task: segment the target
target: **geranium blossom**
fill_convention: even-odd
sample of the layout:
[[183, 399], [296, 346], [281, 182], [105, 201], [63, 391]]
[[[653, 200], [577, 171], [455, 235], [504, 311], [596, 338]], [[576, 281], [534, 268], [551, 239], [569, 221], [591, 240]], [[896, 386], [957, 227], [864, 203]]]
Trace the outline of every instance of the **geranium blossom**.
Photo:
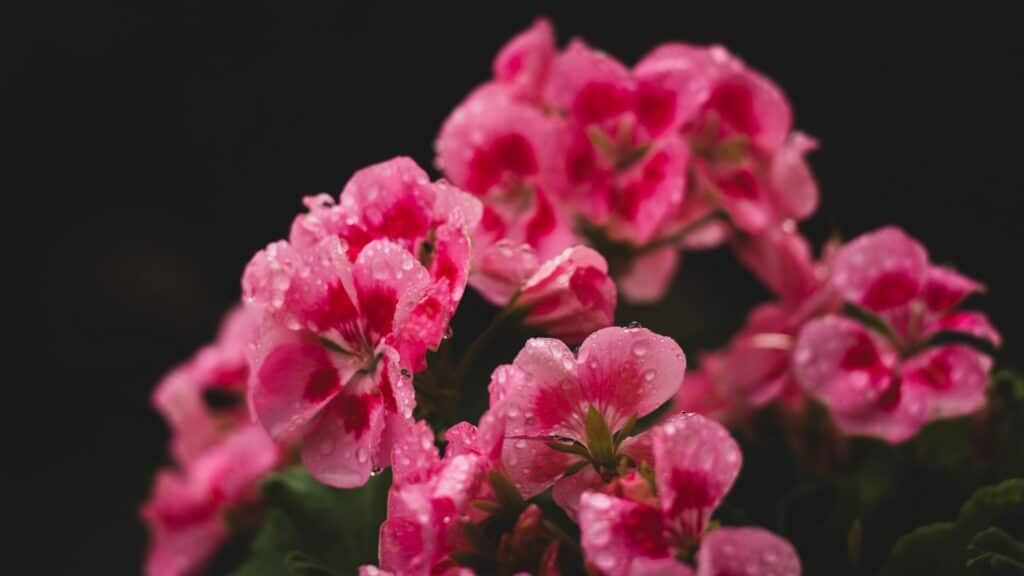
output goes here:
[[984, 403], [992, 357], [964, 343], [943, 343], [939, 338], [943, 333], [966, 334], [998, 346], [1001, 338], [982, 313], [956, 310], [958, 303], [982, 286], [950, 269], [930, 264], [924, 247], [897, 228], [888, 227], [861, 236], [838, 250], [830, 283], [846, 302], [877, 318], [879, 325], [869, 326], [847, 316], [831, 315], [811, 321], [799, 333], [795, 351], [796, 375], [805, 388], [828, 405], [839, 428], [848, 434], [876, 436], [891, 442], [902, 442], [931, 420], [967, 414], [979, 409]]
[[388, 465], [392, 420], [410, 418], [414, 400], [408, 373], [422, 367], [424, 352], [438, 344], [465, 286], [468, 257], [467, 223], [477, 205], [473, 199], [443, 184], [431, 184], [411, 161], [401, 158], [358, 172], [346, 186], [338, 208], [314, 204], [313, 211], [293, 224], [291, 242], [275, 242], [255, 256], [246, 269], [243, 283], [247, 300], [263, 308], [263, 322], [250, 359], [254, 369], [249, 403], [257, 419], [277, 441], [301, 437], [303, 462], [318, 479], [334, 486], [351, 487], [363, 484], [372, 471]]
[[511, 440], [504, 444], [503, 461], [511, 477], [526, 496], [533, 496], [554, 484], [554, 499], [572, 515], [582, 489], [612, 480], [621, 470], [624, 464], [643, 443], [643, 437], [613, 439], [614, 435], [660, 407], [674, 396], [682, 383], [686, 364], [683, 352], [674, 341], [641, 328], [609, 327], [591, 334], [582, 344], [576, 356], [559, 340], [540, 338], [530, 340], [499, 378], [513, 378], [521, 384], [507, 387], [506, 434]]
[[522, 323], [571, 343], [576, 343], [595, 330], [610, 325], [613, 321], [617, 295], [615, 286], [609, 276], [605, 259], [597, 252], [585, 246], [573, 246], [540, 265], [533, 250], [525, 243], [517, 248], [503, 240], [478, 261], [476, 286], [484, 296], [496, 304], [506, 307], [509, 312], [525, 311]]
[[150, 498], [140, 512], [150, 531], [151, 540], [146, 565], [146, 573], [155, 576], [177, 576], [196, 573], [228, 536], [228, 527], [224, 516], [230, 508], [243, 505], [256, 498], [258, 480], [278, 463], [279, 449], [262, 429], [251, 421], [245, 403], [248, 368], [245, 358], [245, 347], [255, 328], [256, 311], [239, 305], [226, 316], [216, 341], [202, 348], [189, 360], [169, 373], [154, 391], [153, 402], [172, 429], [171, 448], [176, 464], [158, 472]]
[[478, 88], [450, 114], [437, 140], [438, 165], [453, 181], [480, 195], [485, 205], [478, 249], [482, 255], [501, 239], [531, 245], [545, 260], [583, 237], [600, 248], [614, 246], [614, 255], [607, 253], [623, 294], [634, 301], [656, 300], [665, 292], [682, 247], [705, 247], [722, 242], [736, 229], [744, 235], [759, 235], [808, 216], [817, 206], [817, 188], [803, 155], [817, 145], [811, 138], [791, 131], [792, 113], [780, 89], [720, 46], [700, 47], [681, 44], [660, 45], [632, 69], [576, 38], [559, 53], [550, 23], [540, 19], [505, 45], [494, 62], [494, 78]]
[[[579, 511], [582, 544], [587, 560], [606, 576], [621, 576], [650, 574], [705, 575], [794, 576], [800, 573], [799, 558], [788, 542], [762, 529], [754, 528], [718, 528], [706, 534], [711, 513], [730, 489], [740, 469], [741, 457], [738, 447], [721, 425], [695, 414], [684, 414], [671, 419], [653, 429], [642, 462], [653, 468], [653, 476], [633, 472], [603, 489], [586, 491], [581, 497]], [[696, 572], [679, 561], [696, 550]]]

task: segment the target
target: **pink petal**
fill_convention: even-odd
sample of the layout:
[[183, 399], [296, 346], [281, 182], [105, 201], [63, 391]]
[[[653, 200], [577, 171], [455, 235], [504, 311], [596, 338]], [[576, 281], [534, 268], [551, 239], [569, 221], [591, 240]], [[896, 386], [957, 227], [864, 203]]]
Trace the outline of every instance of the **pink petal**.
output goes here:
[[713, 60], [727, 62], [721, 66], [729, 71], [723, 71], [713, 85], [704, 110], [713, 110], [719, 117], [724, 127], [751, 138], [756, 146], [763, 150], [773, 151], [782, 146], [790, 132], [792, 124], [792, 114], [788, 101], [777, 85], [766, 77], [744, 66], [738, 59], [728, 53], [720, 45], [709, 48]]
[[930, 266], [926, 273], [925, 282], [922, 292], [922, 296], [929, 311], [934, 312], [946, 310], [955, 306], [972, 293], [984, 290], [983, 286], [971, 279], [949, 268], [937, 266]]
[[815, 290], [821, 283], [816, 274], [815, 265], [810, 246], [806, 239], [794, 230], [788, 231], [780, 227], [770, 229], [759, 235], [739, 238], [733, 244], [740, 260], [768, 287], [780, 298], [796, 300], [805, 297]]
[[672, 138], [654, 146], [647, 153], [643, 160], [618, 177], [617, 188], [611, 199], [615, 219], [610, 226], [610, 236], [624, 240], [636, 245], [643, 245], [652, 239], [666, 221], [683, 202], [686, 189], [686, 176], [690, 153], [681, 139]]
[[706, 358], [701, 358], [701, 370], [689, 372], [676, 397], [673, 408], [680, 411], [697, 413], [727, 424], [733, 422], [738, 411], [735, 400], [719, 390], [714, 379], [708, 373], [706, 369]]
[[322, 412], [313, 428], [303, 437], [302, 450], [302, 462], [314, 477], [328, 485], [345, 488], [353, 488], [363, 485], [369, 478], [375, 462], [381, 461], [381, 457], [378, 453], [384, 426], [384, 407], [379, 395], [369, 394], [358, 396], [343, 394], [334, 398]]
[[434, 432], [424, 420], [415, 422], [398, 419], [391, 450], [391, 460], [393, 471], [393, 484], [399, 486], [411, 483], [419, 483], [427, 481], [440, 464], [440, 457], [434, 443]]
[[670, 557], [669, 543], [666, 538], [661, 513], [657, 508], [597, 492], [587, 491], [580, 497], [579, 514], [579, 523], [581, 530], [581, 544], [587, 561], [595, 566], [606, 576], [626, 576], [631, 574], [630, 565], [639, 558], [661, 559]]
[[974, 336], [987, 341], [997, 347], [1002, 345], [1002, 337], [983, 312], [959, 311], [953, 311], [937, 318], [925, 328], [925, 334], [932, 334], [942, 331], [958, 332]]
[[579, 457], [555, 451], [548, 447], [546, 438], [514, 438], [510, 437], [503, 444], [501, 460], [510, 478], [525, 497], [531, 497], [542, 492], [555, 483]]
[[706, 48], [678, 43], [667, 43], [658, 46], [636, 64], [633, 69], [634, 76], [641, 86], [654, 86], [671, 91], [675, 96], [676, 110], [672, 125], [681, 124], [690, 121], [710, 94], [711, 81], [715, 78], [717, 68]]
[[369, 565], [359, 566], [358, 576], [395, 576], [394, 573], [384, 570], [382, 570], [374, 566]]
[[566, 513], [573, 521], [577, 521], [581, 495], [588, 490], [600, 490], [605, 484], [592, 465], [588, 465], [571, 476], [563, 477], [556, 481], [552, 489], [552, 498]]
[[508, 303], [519, 290], [526, 279], [538, 269], [539, 265], [535, 252], [528, 244], [514, 245], [511, 241], [504, 240], [483, 248], [475, 253], [473, 272], [469, 282], [483, 297], [495, 305], [502, 306]]
[[721, 502], [738, 475], [742, 461], [742, 455], [737, 444], [726, 429], [716, 422], [696, 414], [683, 414], [660, 425], [652, 431], [655, 466], [655, 477], [662, 508], [668, 519], [691, 536], [699, 535], [704, 529], [712, 511]]
[[933, 418], [946, 418], [970, 414], [986, 404], [986, 391], [993, 362], [990, 357], [964, 345], [950, 345], [925, 350], [908, 360], [903, 367], [903, 382], [904, 392], [909, 387], [920, 387], [922, 394], [928, 397], [929, 411]]
[[647, 558], [638, 558], [632, 561], [629, 574], [632, 576], [693, 576], [694, 572], [690, 567], [674, 558], [651, 559]]
[[849, 413], [833, 412], [833, 418], [839, 430], [848, 435], [876, 437], [892, 444], [901, 443], [916, 434], [929, 418], [930, 397], [921, 386], [909, 385], [904, 381], [894, 383], [896, 387], [880, 402], [868, 409]]
[[162, 471], [157, 477], [150, 500], [142, 507], [141, 514], [149, 529], [150, 541], [145, 564], [145, 573], [149, 576], [179, 576], [197, 573], [227, 537], [228, 530], [219, 513], [219, 504], [212, 496], [207, 487], [176, 472]]
[[613, 432], [632, 415], [644, 416], [657, 408], [675, 395], [683, 381], [686, 364], [685, 355], [673, 339], [653, 333], [646, 329], [610, 327], [594, 332], [581, 345], [578, 356], [578, 377], [582, 407], [577, 409], [585, 412], [587, 405], [593, 405], [599, 410]]
[[253, 373], [250, 384], [249, 403], [254, 417], [278, 442], [293, 439], [342, 388], [361, 366], [350, 365], [348, 357], [331, 353], [313, 336], [308, 333], [293, 332], [269, 322], [263, 328], [253, 353]]
[[358, 233], [370, 239], [391, 239], [412, 250], [417, 241], [426, 237], [431, 224], [435, 193], [428, 176], [413, 160], [407, 157], [397, 157], [390, 160], [369, 166], [354, 173], [341, 192], [340, 205], [345, 213], [347, 226], [358, 228]]
[[307, 248], [299, 249], [283, 241], [273, 243], [255, 255], [246, 268], [243, 278], [243, 292], [246, 302], [258, 305], [269, 315], [277, 319], [292, 329], [306, 328], [320, 332], [338, 330], [343, 333], [350, 332], [359, 315], [351, 274], [351, 265], [347, 257], [344, 245], [338, 238], [328, 237]]
[[539, 99], [551, 63], [555, 56], [555, 37], [553, 27], [547, 19], [538, 18], [530, 27], [516, 35], [503, 46], [493, 62], [493, 73], [496, 80], [505, 86], [514, 97], [530, 101]]
[[668, 290], [678, 268], [679, 252], [675, 246], [666, 246], [633, 259], [627, 272], [616, 278], [619, 289], [626, 300], [633, 303], [651, 303], [660, 300]]
[[843, 246], [836, 255], [833, 268], [832, 283], [845, 299], [877, 311], [885, 311], [904, 305], [919, 294], [926, 274], [928, 259], [925, 248], [898, 228], [887, 227], [860, 236]]
[[607, 273], [607, 263], [599, 253], [588, 247], [576, 246], [565, 251], [557, 257], [546, 262], [524, 282], [515, 305], [531, 309], [522, 323], [541, 328], [548, 333], [570, 342], [577, 342], [596, 329], [608, 326], [612, 322], [617, 298], [614, 285]]
[[781, 215], [801, 221], [815, 212], [819, 201], [819, 193], [817, 184], [805, 157], [806, 153], [817, 148], [817, 141], [803, 133], [797, 132], [790, 135], [780, 149], [772, 156], [769, 175], [775, 203]]
[[256, 492], [257, 482], [277, 464], [281, 455], [278, 447], [261, 427], [254, 425], [248, 425], [234, 431], [195, 462], [190, 472], [222, 499], [230, 503], [238, 503], [250, 497]]
[[793, 546], [786, 540], [764, 529], [751, 527], [734, 528], [730, 527], [723, 527], [715, 530], [704, 538], [697, 554], [697, 576], [799, 576], [801, 572], [800, 560]]
[[561, 340], [546, 338], [529, 339], [512, 364], [521, 371], [523, 376], [523, 384], [507, 392], [508, 434], [516, 436], [545, 436], [554, 434], [579, 438], [587, 406], [580, 406], [584, 401], [583, 391], [577, 383], [576, 360], [571, 350]]
[[521, 180], [536, 177], [550, 169], [549, 162], [553, 161], [552, 147], [555, 143], [553, 122], [532, 106], [513, 100], [501, 86], [490, 84], [476, 89], [457, 107], [445, 121], [435, 144], [438, 166], [454, 184], [478, 195], [486, 195], [492, 188], [505, 186], [510, 180]]
[[827, 404], [834, 413], [849, 414], [873, 410], [893, 384], [893, 367], [897, 361], [896, 354], [883, 339], [852, 320], [836, 316], [828, 316], [810, 321], [798, 334], [794, 352], [794, 375], [807, 391]]
[[153, 404], [172, 428], [172, 452], [179, 463], [187, 463], [198, 457], [205, 450], [219, 439], [221, 435], [216, 422], [207, 411], [200, 388], [201, 382], [192, 376], [194, 372], [189, 363], [174, 369], [163, 378], [154, 391], [152, 398]]
[[554, 108], [569, 111], [574, 119], [584, 125], [603, 122], [629, 111], [633, 104], [633, 81], [624, 65], [610, 56], [589, 47], [582, 40], [574, 39], [554, 61], [545, 93], [545, 100]]
[[402, 246], [387, 240], [375, 240], [367, 245], [360, 253], [353, 267], [353, 276], [361, 310], [372, 342], [376, 342], [402, 326], [418, 303], [424, 298], [430, 284], [429, 272]]

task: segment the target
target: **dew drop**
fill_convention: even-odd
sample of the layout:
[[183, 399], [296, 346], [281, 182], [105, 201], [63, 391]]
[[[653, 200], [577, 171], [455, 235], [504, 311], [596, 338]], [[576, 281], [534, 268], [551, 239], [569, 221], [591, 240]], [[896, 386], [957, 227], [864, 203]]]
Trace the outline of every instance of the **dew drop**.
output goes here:
[[631, 321], [627, 326], [627, 328], [632, 329], [637, 329], [642, 328], [642, 324], [638, 321]]
[[367, 453], [365, 448], [359, 447], [356, 452], [356, 458], [359, 463], [365, 463], [367, 459]]
[[319, 449], [321, 455], [326, 456], [330, 455], [334, 451], [335, 447], [335, 441], [332, 439], [326, 439], [320, 444]]
[[645, 340], [640, 340], [635, 342], [632, 346], [632, 352], [635, 357], [641, 358], [647, 355], [648, 351], [648, 344]]
[[453, 336], [453, 330], [451, 326], [449, 325], [446, 329], [444, 334], [443, 337], [444, 340], [451, 339]]
[[378, 476], [383, 470], [383, 468], [379, 466], [374, 466], [371, 470], [371, 476]]
[[653, 381], [658, 373], [653, 369], [649, 369], [643, 373], [643, 380], [648, 383]]

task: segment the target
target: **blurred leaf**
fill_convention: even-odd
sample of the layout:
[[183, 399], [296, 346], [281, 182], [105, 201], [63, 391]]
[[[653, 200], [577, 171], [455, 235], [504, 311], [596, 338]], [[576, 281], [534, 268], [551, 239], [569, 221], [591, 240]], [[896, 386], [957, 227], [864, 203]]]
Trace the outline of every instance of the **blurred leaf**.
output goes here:
[[1024, 574], [1024, 543], [1017, 540], [999, 528], [991, 527], [977, 534], [972, 540], [968, 548], [968, 554], [967, 567], [973, 576], [1008, 576]]
[[972, 573], [1002, 575], [1001, 570], [1010, 570], [1020, 549], [1018, 540], [1024, 533], [1024, 479], [1006, 480], [1000, 484], [979, 489], [962, 507], [955, 523], [942, 523], [921, 527], [899, 539], [881, 573], [882, 576], [905, 574], [924, 574], [945, 575], [962, 574], [971, 561], [974, 566]]
[[609, 427], [601, 414], [592, 404], [588, 409], [585, 421], [585, 433], [587, 446], [594, 460], [600, 464], [611, 466], [615, 455], [612, 436]]
[[266, 504], [270, 512], [267, 522], [253, 543], [249, 559], [235, 572], [236, 576], [279, 575], [308, 576], [327, 574], [343, 575], [356, 574], [359, 565], [376, 563], [379, 526], [385, 518], [387, 492], [390, 485], [390, 472], [371, 478], [365, 486], [350, 491], [329, 487], [312, 478], [305, 469], [296, 467], [268, 476], [263, 485]]
[[899, 539], [894, 548], [891, 557], [882, 570], [879, 576], [901, 576], [915, 574], [934, 576], [959, 576], [963, 574], [963, 563], [955, 535], [955, 527], [953, 523], [946, 522], [921, 527]]

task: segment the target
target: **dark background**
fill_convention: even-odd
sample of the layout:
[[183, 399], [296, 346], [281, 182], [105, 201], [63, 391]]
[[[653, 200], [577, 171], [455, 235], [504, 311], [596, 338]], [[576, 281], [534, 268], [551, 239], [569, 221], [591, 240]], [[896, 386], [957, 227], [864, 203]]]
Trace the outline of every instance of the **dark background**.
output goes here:
[[[31, 542], [11, 556], [43, 572], [136, 573], [146, 541], [136, 514], [152, 472], [165, 458], [166, 429], [147, 403], [150, 390], [163, 372], [213, 335], [222, 312], [238, 297], [240, 272], [253, 252], [285, 234], [303, 195], [337, 191], [356, 168], [403, 153], [431, 166], [433, 137], [446, 115], [474, 85], [488, 77], [491, 58], [504, 41], [541, 13], [552, 17], [562, 42], [577, 34], [631, 64], [660, 41], [721, 42], [782, 85], [795, 107], [797, 126], [823, 142], [811, 159], [823, 192], [821, 208], [805, 229], [817, 243], [838, 231], [848, 236], [895, 222], [926, 243], [936, 261], [954, 263], [991, 289], [979, 306], [989, 312], [1008, 340], [1003, 359], [1019, 367], [1023, 334], [1020, 219], [1021, 43], [1010, 14], [951, 11], [898, 16], [884, 12], [752, 12], [733, 3], [702, 3], [667, 11], [619, 2], [605, 8], [520, 3], [500, 7], [482, 3], [444, 9], [393, 5], [246, 5], [142, 7], [99, 4], [13, 16], [5, 76], [13, 129], [5, 130], [15, 150], [6, 157], [19, 181], [6, 195], [28, 205], [4, 210], [17, 237], [10, 250], [29, 257], [28, 273], [9, 267], [5, 282], [30, 291], [27, 307], [31, 317], [18, 359], [29, 363], [27, 376], [11, 374], [7, 424], [15, 430], [5, 475], [26, 484], [8, 496], [26, 516], [15, 528]], [[661, 310], [620, 310], [620, 324], [637, 319], [656, 331], [674, 334], [688, 352], [719, 345], [765, 292], [723, 252], [688, 257], [673, 293]], [[486, 306], [469, 296], [455, 323], [456, 338], [470, 336]]]

